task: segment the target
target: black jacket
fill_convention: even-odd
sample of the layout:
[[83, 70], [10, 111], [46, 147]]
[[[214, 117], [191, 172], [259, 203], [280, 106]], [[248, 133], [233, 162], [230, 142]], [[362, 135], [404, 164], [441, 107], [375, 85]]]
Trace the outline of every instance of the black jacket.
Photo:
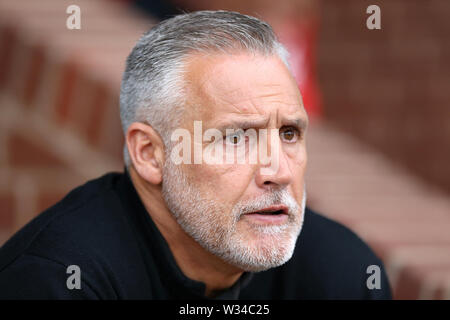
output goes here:
[[[185, 277], [177, 265], [167, 244], [147, 213], [134, 188], [127, 172], [123, 173], [110, 173], [89, 182], [73, 190], [64, 199], [35, 218], [11, 238], [0, 250], [0, 299], [204, 299], [205, 284]], [[221, 299], [391, 299], [391, 293], [382, 263], [364, 242], [347, 228], [307, 209], [303, 226], [292, 259], [282, 266], [258, 273], [244, 273], [234, 285], [215, 297]], [[368, 276], [366, 270], [369, 265], [378, 265], [381, 269], [381, 289], [368, 289], [366, 283]], [[77, 265], [81, 271], [81, 289], [68, 289], [67, 279], [73, 275], [73, 271], [66, 271], [69, 265]]]

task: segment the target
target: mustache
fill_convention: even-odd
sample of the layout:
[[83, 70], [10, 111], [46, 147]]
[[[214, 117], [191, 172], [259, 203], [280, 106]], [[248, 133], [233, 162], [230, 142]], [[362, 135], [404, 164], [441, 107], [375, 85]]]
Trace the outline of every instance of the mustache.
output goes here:
[[261, 210], [270, 206], [283, 205], [287, 207], [287, 212], [289, 216], [295, 215], [299, 211], [300, 207], [298, 203], [286, 189], [276, 190], [253, 199], [238, 202], [234, 207], [233, 210], [235, 217], [238, 218], [243, 215], [249, 213]]

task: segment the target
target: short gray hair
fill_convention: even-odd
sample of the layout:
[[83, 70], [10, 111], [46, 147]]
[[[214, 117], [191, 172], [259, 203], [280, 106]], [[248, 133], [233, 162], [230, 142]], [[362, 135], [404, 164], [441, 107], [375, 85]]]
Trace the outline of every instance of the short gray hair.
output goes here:
[[[277, 55], [289, 69], [288, 52], [278, 41], [270, 25], [254, 17], [228, 11], [199, 11], [175, 16], [156, 25], [143, 35], [131, 52], [127, 59], [121, 86], [120, 99], [120, 114], [124, 135], [132, 122], [145, 122], [152, 126], [160, 135], [166, 147], [170, 146], [170, 132], [180, 124], [181, 113], [184, 102], [184, 86], [183, 82], [184, 60], [188, 55], [199, 52], [212, 52], [231, 53], [241, 51], [245, 51], [266, 56]], [[127, 167], [131, 164], [126, 144], [124, 148], [124, 160]]]

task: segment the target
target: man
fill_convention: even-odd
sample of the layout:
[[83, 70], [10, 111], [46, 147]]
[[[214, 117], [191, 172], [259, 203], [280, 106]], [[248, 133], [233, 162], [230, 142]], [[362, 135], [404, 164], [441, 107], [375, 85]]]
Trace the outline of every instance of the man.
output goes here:
[[[121, 118], [126, 139], [125, 154], [126, 169], [123, 174], [111, 173], [77, 188], [60, 202], [37, 217], [6, 243], [0, 252], [0, 298], [171, 299], [179, 298], [256, 299], [324, 299], [341, 298], [364, 299], [390, 299], [389, 285], [381, 262], [357, 236], [344, 227], [305, 208], [306, 198], [304, 176], [307, 161], [305, 143], [308, 120], [297, 85], [289, 70], [286, 51], [277, 41], [270, 26], [255, 18], [224, 11], [201, 11], [177, 16], [158, 24], [141, 38], [128, 58], [121, 89]], [[367, 268], [373, 265], [380, 267], [376, 287], [368, 286]]]

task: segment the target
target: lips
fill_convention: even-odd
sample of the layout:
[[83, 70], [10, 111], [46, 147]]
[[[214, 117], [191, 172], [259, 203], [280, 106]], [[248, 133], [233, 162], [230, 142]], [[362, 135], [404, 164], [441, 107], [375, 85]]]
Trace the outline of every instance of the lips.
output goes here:
[[248, 213], [244, 215], [244, 217], [254, 223], [268, 225], [266, 224], [273, 225], [282, 224], [286, 222], [288, 215], [288, 211], [287, 207], [283, 206], [271, 206], [257, 211]]
[[245, 215], [287, 215], [288, 213], [288, 209], [286, 206], [280, 205], [278, 206], [272, 206], [253, 212], [248, 213]]

